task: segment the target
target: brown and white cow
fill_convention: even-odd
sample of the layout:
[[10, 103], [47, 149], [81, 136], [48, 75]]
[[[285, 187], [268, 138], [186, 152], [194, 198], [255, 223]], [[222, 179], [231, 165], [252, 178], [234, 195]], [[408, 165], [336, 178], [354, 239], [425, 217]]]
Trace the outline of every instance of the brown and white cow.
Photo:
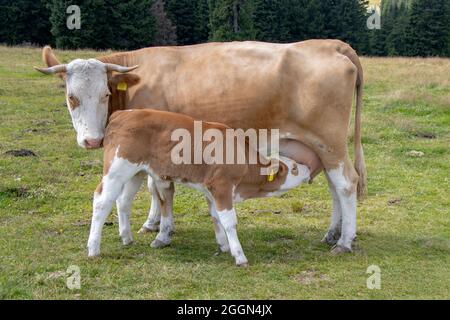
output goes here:
[[[48, 46], [43, 50], [43, 58], [49, 68], [39, 70], [45, 73], [56, 73], [66, 79], [68, 106], [77, 131], [79, 144], [88, 149], [99, 146], [108, 116], [106, 95], [115, 89], [125, 94], [125, 105], [118, 103], [110, 104], [110, 112], [115, 106], [131, 109], [143, 106], [186, 114], [200, 120], [222, 122], [233, 128], [279, 129], [281, 134], [280, 154], [301, 163], [303, 154], [309, 154], [308, 159], [312, 159], [311, 164], [305, 163], [311, 170], [313, 176], [323, 168], [328, 181], [333, 200], [333, 212], [329, 229], [322, 241], [334, 245], [333, 253], [350, 251], [356, 234], [356, 209], [357, 195], [364, 195], [366, 174], [361, 141], [361, 116], [363, 89], [363, 70], [358, 56], [350, 46], [338, 40], [312, 40], [291, 44], [275, 44], [256, 42], [211, 43], [184, 47], [156, 47], [104, 56], [89, 60], [76, 60], [66, 65], [61, 65]], [[356, 93], [356, 104], [354, 144], [355, 150], [355, 166], [351, 162], [348, 152], [347, 141], [353, 98]], [[151, 211], [143, 230], [154, 229], [161, 215], [154, 195]], [[140, 65], [132, 74], [119, 74], [110, 71], [118, 66], [131, 68]]]
[[[248, 262], [237, 236], [237, 220], [234, 203], [251, 198], [271, 196], [280, 194], [310, 180], [310, 168], [285, 157], [280, 157], [276, 171], [269, 175], [260, 174], [264, 168], [269, 173], [270, 163], [264, 164], [260, 162], [250, 163], [252, 153], [255, 159], [263, 157], [245, 140], [227, 140], [222, 148], [213, 148], [225, 159], [232, 158], [229, 164], [213, 162], [209, 164], [203, 162], [196, 164], [189, 162], [176, 164], [173, 160], [173, 152], [179, 142], [173, 138], [174, 131], [185, 130], [191, 138], [196, 133], [195, 120], [188, 116], [176, 113], [152, 110], [130, 110], [113, 113], [107, 128], [104, 140], [103, 178], [94, 195], [92, 224], [88, 244], [89, 257], [100, 255], [100, 245], [102, 228], [116, 200], [120, 208], [122, 221], [120, 232], [123, 240], [132, 239], [129, 218], [131, 203], [143, 180], [143, 174], [151, 176], [156, 186], [156, 197], [161, 209], [161, 220], [160, 231], [151, 246], [160, 247], [169, 245], [172, 217], [173, 182], [181, 183], [203, 192], [208, 201], [215, 228], [217, 244], [222, 252], [230, 252], [239, 266], [246, 266]], [[218, 123], [204, 122], [200, 133], [213, 132], [223, 138], [227, 135], [229, 127]], [[195, 139], [189, 139], [189, 149], [192, 154], [199, 151], [202, 155], [214, 142], [204, 142], [197, 148]], [[238, 164], [237, 160], [238, 150], [245, 154], [245, 160]]]

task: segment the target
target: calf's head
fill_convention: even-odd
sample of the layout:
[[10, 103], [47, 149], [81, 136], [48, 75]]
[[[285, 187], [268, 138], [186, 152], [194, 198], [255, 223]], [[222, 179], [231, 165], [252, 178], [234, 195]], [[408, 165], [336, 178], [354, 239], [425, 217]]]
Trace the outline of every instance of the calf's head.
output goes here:
[[66, 82], [66, 101], [72, 120], [73, 125], [77, 133], [77, 141], [80, 146], [87, 149], [95, 149], [101, 147], [108, 118], [108, 105], [111, 92], [108, 83], [108, 74], [112, 72], [127, 73], [137, 68], [137, 66], [131, 67], [126, 67], [114, 64], [104, 63], [95, 59], [84, 60], [80, 59], [76, 59], [68, 64], [60, 64], [45, 68], [37, 68], [35, 69], [45, 74], [64, 74], [64, 78]]

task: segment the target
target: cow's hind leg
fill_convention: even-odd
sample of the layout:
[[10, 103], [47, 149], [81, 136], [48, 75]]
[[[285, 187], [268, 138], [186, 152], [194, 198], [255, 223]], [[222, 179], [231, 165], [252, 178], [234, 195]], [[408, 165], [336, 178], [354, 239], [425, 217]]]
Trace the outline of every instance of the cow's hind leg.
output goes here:
[[340, 205], [342, 215], [341, 222], [341, 233], [340, 237], [332, 251], [335, 254], [352, 251], [352, 243], [356, 235], [356, 221], [357, 199], [357, 191], [358, 175], [355, 170], [353, 165], [347, 157], [343, 162], [341, 162], [337, 168], [327, 169], [327, 175], [331, 184], [333, 186]]
[[331, 180], [327, 172], [325, 172], [326, 177], [328, 181], [329, 189], [332, 196], [333, 202], [333, 210], [330, 225], [327, 232], [321, 242], [335, 246], [341, 236], [342, 218], [342, 212], [339, 197], [334, 185]]
[[156, 191], [156, 186], [151, 176], [148, 176], [148, 190], [150, 191], [152, 199], [151, 201], [151, 205], [149, 213], [148, 218], [141, 228], [138, 233], [144, 233], [155, 232], [159, 231], [159, 226], [161, 219], [161, 210], [158, 199], [156, 194], [157, 190]]
[[155, 192], [159, 206], [161, 209], [161, 220], [158, 234], [155, 239], [151, 244], [151, 247], [155, 248], [159, 248], [164, 247], [170, 245], [171, 241], [171, 236], [173, 229], [173, 214], [172, 210], [173, 206], [174, 184], [170, 182], [160, 182], [156, 184], [156, 192]]
[[131, 211], [131, 207], [133, 200], [141, 185], [144, 178], [143, 174], [136, 174], [130, 181], [126, 183], [121, 194], [116, 202], [118, 214], [119, 222], [119, 233], [122, 240], [123, 245], [130, 245], [133, 241], [130, 222]]

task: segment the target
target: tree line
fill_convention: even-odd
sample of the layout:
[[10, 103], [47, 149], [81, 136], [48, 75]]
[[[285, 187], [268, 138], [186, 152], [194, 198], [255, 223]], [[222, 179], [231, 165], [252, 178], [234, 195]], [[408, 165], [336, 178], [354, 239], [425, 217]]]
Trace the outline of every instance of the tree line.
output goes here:
[[[322, 39], [333, 38], [349, 42], [360, 54], [383, 56], [450, 56], [450, 0], [381, 0], [381, 28], [369, 29], [366, 21], [375, 13], [368, 11], [369, 0], [128, 0], [0, 0], [0, 42], [12, 45], [29, 44], [51, 44], [59, 48], [128, 49], [164, 45], [187, 45], [212, 41], [255, 40], [284, 43], [316, 38]], [[70, 14], [65, 10], [74, 3], [80, 7], [81, 29], [71, 29], [67, 28], [67, 20]]]

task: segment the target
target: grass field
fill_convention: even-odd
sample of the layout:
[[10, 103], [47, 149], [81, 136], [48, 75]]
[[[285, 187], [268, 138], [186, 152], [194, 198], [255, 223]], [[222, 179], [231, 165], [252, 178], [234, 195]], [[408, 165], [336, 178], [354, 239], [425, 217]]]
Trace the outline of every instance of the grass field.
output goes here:
[[[40, 64], [40, 49], [10, 48], [0, 47], [0, 297], [6, 299], [130, 299], [230, 299], [234, 298], [289, 299], [351, 299], [450, 298], [450, 59], [393, 59], [363, 58], [367, 84], [363, 117], [363, 136], [369, 180], [369, 197], [359, 205], [357, 240], [354, 253], [336, 257], [320, 241], [327, 228], [331, 210], [331, 201], [323, 174], [313, 184], [296, 189], [279, 198], [248, 201], [238, 206], [239, 236], [251, 266], [247, 269], [236, 268], [229, 255], [213, 256], [216, 248], [213, 230], [203, 197], [197, 192], [178, 186], [175, 202], [175, 218], [176, 230], [171, 247], [160, 250], [150, 249], [150, 243], [156, 234], [135, 234], [146, 218], [150, 200], [149, 194], [143, 187], [134, 203], [132, 221], [135, 242], [133, 246], [123, 248], [118, 236], [117, 217], [114, 212], [109, 219], [112, 224], [104, 228], [101, 259], [89, 260], [85, 248], [89, 230], [92, 194], [101, 177], [101, 151], [87, 152], [77, 146], [59, 79], [40, 75], [31, 68]], [[81, 269], [81, 289], [73, 291], [66, 288], [66, 269], [75, 264]], [[381, 290], [368, 290], [366, 270], [372, 264], [381, 268]], [[97, 56], [94, 52], [56, 52], [65, 61], [75, 58]], [[4, 154], [9, 150], [22, 148], [34, 151], [38, 157], [15, 157]]]

